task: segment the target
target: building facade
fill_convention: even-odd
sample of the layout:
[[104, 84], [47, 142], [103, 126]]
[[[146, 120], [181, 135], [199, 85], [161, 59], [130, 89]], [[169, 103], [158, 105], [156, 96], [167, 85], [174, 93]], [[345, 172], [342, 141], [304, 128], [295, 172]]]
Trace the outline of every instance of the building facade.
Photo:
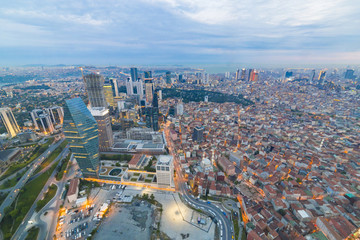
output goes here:
[[11, 138], [16, 136], [20, 131], [20, 129], [14, 116], [10, 108], [0, 108], [0, 117], [8, 133], [8, 134]]
[[174, 180], [173, 182], [174, 174], [174, 170], [173, 157], [170, 155], [160, 155], [156, 164], [156, 168], [157, 184], [161, 186], [168, 186], [173, 187], [174, 185]]
[[95, 119], [98, 125], [99, 139], [99, 150], [102, 151], [109, 151], [113, 145], [114, 144], [112, 128], [111, 127], [111, 121], [109, 113], [109, 110], [105, 108], [91, 108], [90, 111], [92, 115]]
[[74, 99], [67, 100], [64, 109], [64, 120], [63, 127], [65, 136], [68, 142], [69, 142], [70, 148], [85, 178], [86, 177], [97, 177], [99, 169], [99, 150], [98, 125], [91, 113], [87, 108], [84, 102], [79, 98], [72, 98]]
[[104, 77], [99, 74], [92, 73], [85, 76], [84, 75], [84, 79], [91, 107], [107, 107], [108, 105], [106, 101], [103, 88], [104, 86]]

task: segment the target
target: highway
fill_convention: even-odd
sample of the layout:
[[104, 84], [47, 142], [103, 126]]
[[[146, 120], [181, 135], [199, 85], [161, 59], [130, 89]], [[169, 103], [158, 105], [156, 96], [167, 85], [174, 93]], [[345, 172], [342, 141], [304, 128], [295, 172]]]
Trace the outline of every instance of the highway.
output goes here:
[[36, 169], [51, 153], [53, 151], [62, 143], [63, 139], [54, 144], [51, 144], [45, 152], [39, 156], [36, 160], [31, 163], [31, 166], [27, 171], [10, 191], [11, 191], [3, 202], [0, 207], [0, 222], [2, 221], [5, 208], [11, 205], [16, 198], [21, 189], [30, 178]]
[[[17, 230], [12, 237], [12, 239], [20, 239], [18, 240], [25, 239], [25, 238], [27, 234], [26, 228], [30, 219], [35, 212], [36, 204], [37, 201], [41, 199], [48, 188], [52, 183], [56, 184], [58, 188], [54, 198], [41, 210], [39, 212], [35, 218], [36, 220], [40, 220], [40, 215], [44, 213], [55, 200], [59, 199], [59, 197], [62, 192], [63, 188], [65, 184], [64, 182], [57, 183], [55, 176], [56, 174], [56, 169], [55, 169], [44, 186], [42, 190], [39, 194], [37, 198], [34, 202], [27, 214], [20, 225]], [[40, 228], [39, 237], [38, 239], [45, 239], [47, 234], [47, 224], [41, 221], [39, 222], [41, 223], [31, 225], [31, 227], [33, 226], [37, 226]], [[65, 157], [69, 152], [69, 148], [67, 147], [63, 149], [63, 150], [57, 157], [53, 162], [54, 163], [59, 160]], [[60, 162], [59, 161], [58, 166], [62, 163]]]
[[199, 199], [195, 199], [189, 192], [186, 184], [184, 181], [183, 175], [181, 169], [181, 165], [179, 160], [173, 151], [174, 151], [173, 143], [170, 138], [169, 132], [169, 128], [170, 122], [167, 122], [165, 129], [164, 128], [166, 139], [170, 153], [174, 158], [174, 165], [176, 172], [177, 177], [175, 179], [179, 190], [183, 198], [187, 203], [193, 207], [201, 210], [205, 212], [210, 216], [217, 220], [217, 224], [219, 228], [220, 236], [220, 240], [229, 240], [233, 238], [232, 234], [233, 230], [231, 221], [226, 217], [224, 211], [217, 206], [209, 202], [204, 201]]

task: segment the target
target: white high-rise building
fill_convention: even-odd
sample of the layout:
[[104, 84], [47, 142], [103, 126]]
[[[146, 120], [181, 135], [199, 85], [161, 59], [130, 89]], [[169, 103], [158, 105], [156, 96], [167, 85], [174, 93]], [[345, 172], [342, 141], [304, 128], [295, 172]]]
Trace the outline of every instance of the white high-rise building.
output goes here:
[[157, 162], [156, 166], [156, 170], [157, 184], [160, 186], [165, 186], [174, 187], [174, 170], [173, 157], [170, 155], [160, 155]]
[[176, 106], [176, 115], [183, 115], [184, 109], [184, 107], [182, 103], [178, 103]]
[[15, 137], [20, 130], [20, 129], [12, 112], [10, 108], [0, 108], [0, 118], [1, 118], [3, 123], [5, 126], [9, 136], [11, 137]]

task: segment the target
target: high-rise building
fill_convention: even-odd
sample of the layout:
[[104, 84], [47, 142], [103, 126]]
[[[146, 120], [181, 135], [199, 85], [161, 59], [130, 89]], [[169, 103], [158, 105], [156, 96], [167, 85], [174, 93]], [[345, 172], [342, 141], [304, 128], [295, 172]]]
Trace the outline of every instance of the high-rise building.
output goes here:
[[229, 79], [230, 77], [230, 72], [225, 72], [225, 78]]
[[138, 95], [140, 99], [142, 99], [144, 95], [144, 87], [142, 79], [138, 79], [138, 80], [132, 83], [133, 89], [133, 93], [134, 95]]
[[326, 71], [320, 71], [318, 79], [320, 85], [321, 84], [324, 82], [326, 74]]
[[130, 96], [134, 94], [133, 89], [133, 83], [131, 79], [132, 78], [127, 78], [126, 85], [126, 92], [128, 96]]
[[240, 79], [243, 80], [245, 80], [246, 73], [246, 69], [244, 67], [241, 71], [241, 75]]
[[111, 84], [114, 96], [115, 97], [119, 97], [119, 92], [118, 87], [117, 80], [113, 78], [110, 78], [110, 84]]
[[154, 91], [152, 90], [154, 90], [154, 86], [153, 81], [152, 79], [145, 79], [145, 92], [146, 100], [148, 103], [152, 103]]
[[253, 74], [252, 81], [256, 81], [254, 82], [258, 81], [259, 77], [259, 72], [258, 71], [254, 71]]
[[160, 90], [155, 90], [153, 95], [152, 102], [152, 106], [158, 108], [158, 91]]
[[352, 69], [347, 69], [346, 73], [345, 74], [345, 79], [354, 79], [355, 78], [354, 74], [354, 70]]
[[166, 84], [171, 84], [172, 83], [171, 78], [171, 73], [172, 72], [168, 71], [166, 73]]
[[108, 105], [105, 98], [104, 93], [103, 87], [104, 85], [104, 77], [99, 74], [92, 73], [84, 76], [84, 80], [86, 85], [86, 88], [88, 95], [91, 107], [107, 107]]
[[176, 107], [176, 115], [181, 115], [179, 116], [183, 115], [184, 110], [184, 106], [181, 102], [177, 104]]
[[45, 111], [41, 109], [36, 109], [31, 112], [30, 113], [31, 118], [32, 118], [35, 129], [36, 129], [45, 134], [50, 134], [54, 132], [54, 127], [53, 122], [49, 114]]
[[145, 115], [146, 125], [148, 128], [152, 128], [154, 131], [158, 131], [159, 129], [159, 125], [158, 121], [159, 117], [159, 111], [158, 107], [149, 107], [145, 108]]
[[20, 129], [14, 116], [10, 108], [0, 108], [0, 117], [8, 133], [8, 134], [11, 138], [16, 136], [20, 131]]
[[138, 80], [138, 75], [137, 68], [134, 67], [130, 69], [131, 75], [131, 80], [134, 82]]
[[251, 77], [253, 74], [254, 70], [253, 69], [249, 69], [249, 73], [247, 81], [251, 81]]
[[181, 83], [183, 83], [183, 75], [181, 74], [179, 74], [178, 78], [178, 82]]
[[310, 78], [311, 79], [311, 83], [314, 83], [315, 77], [315, 70], [312, 70]]
[[174, 170], [173, 157], [170, 155], [160, 155], [156, 164], [156, 170], [157, 184], [161, 186], [168, 186], [173, 187], [174, 185], [174, 180], [173, 182], [174, 174]]
[[235, 75], [235, 81], [238, 81], [240, 76], [239, 73], [240, 75], [240, 71], [238, 68]]
[[63, 108], [58, 106], [56, 106], [46, 109], [46, 111], [50, 117], [51, 121], [52, 121], [53, 125], [58, 125], [63, 123], [63, 117], [64, 113], [63, 112]]
[[200, 142], [204, 141], [203, 140], [204, 130], [205, 130], [203, 126], [197, 126], [194, 128], [193, 137], [193, 141]]
[[99, 170], [99, 150], [98, 125], [91, 113], [87, 108], [83, 101], [79, 98], [72, 98], [74, 99], [67, 100], [64, 109], [64, 120], [63, 127], [65, 136], [68, 142], [69, 142], [70, 148], [85, 178], [86, 177], [97, 177]]
[[114, 107], [116, 107], [116, 104], [114, 100], [114, 96], [113, 89], [111, 85], [106, 84], [103, 86], [103, 90], [105, 98], [105, 99], [109, 106]]
[[152, 71], [145, 71], [144, 74], [144, 78], [152, 78]]
[[92, 115], [95, 119], [98, 125], [99, 141], [99, 147], [100, 151], [109, 151], [113, 145], [114, 144], [113, 135], [111, 124], [111, 121], [108, 109], [101, 107], [97, 108], [90, 108], [90, 111]]

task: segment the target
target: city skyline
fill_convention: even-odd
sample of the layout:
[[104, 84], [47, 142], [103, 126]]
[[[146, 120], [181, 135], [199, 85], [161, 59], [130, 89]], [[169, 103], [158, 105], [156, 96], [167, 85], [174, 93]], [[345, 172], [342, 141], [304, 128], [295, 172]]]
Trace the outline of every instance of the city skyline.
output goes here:
[[97, 2], [72, 2], [65, 0], [55, 4], [40, 1], [23, 3], [16, 1], [4, 3], [0, 9], [2, 16], [0, 28], [4, 37], [0, 40], [1, 60], [0, 65], [9, 66], [29, 64], [135, 64], [150, 65], [163, 64], [272, 64], [358, 64], [360, 59], [358, 24], [359, 5], [354, 1], [349, 0], [335, 1], [295, 1], [291, 2], [273, 1], [262, 1], [255, 3], [248, 1], [235, 2], [230, 0], [218, 2], [214, 1], [202, 1], [190, 2], [183, 0], [132, 1], [127, 3], [112, 1], [104, 3]]

